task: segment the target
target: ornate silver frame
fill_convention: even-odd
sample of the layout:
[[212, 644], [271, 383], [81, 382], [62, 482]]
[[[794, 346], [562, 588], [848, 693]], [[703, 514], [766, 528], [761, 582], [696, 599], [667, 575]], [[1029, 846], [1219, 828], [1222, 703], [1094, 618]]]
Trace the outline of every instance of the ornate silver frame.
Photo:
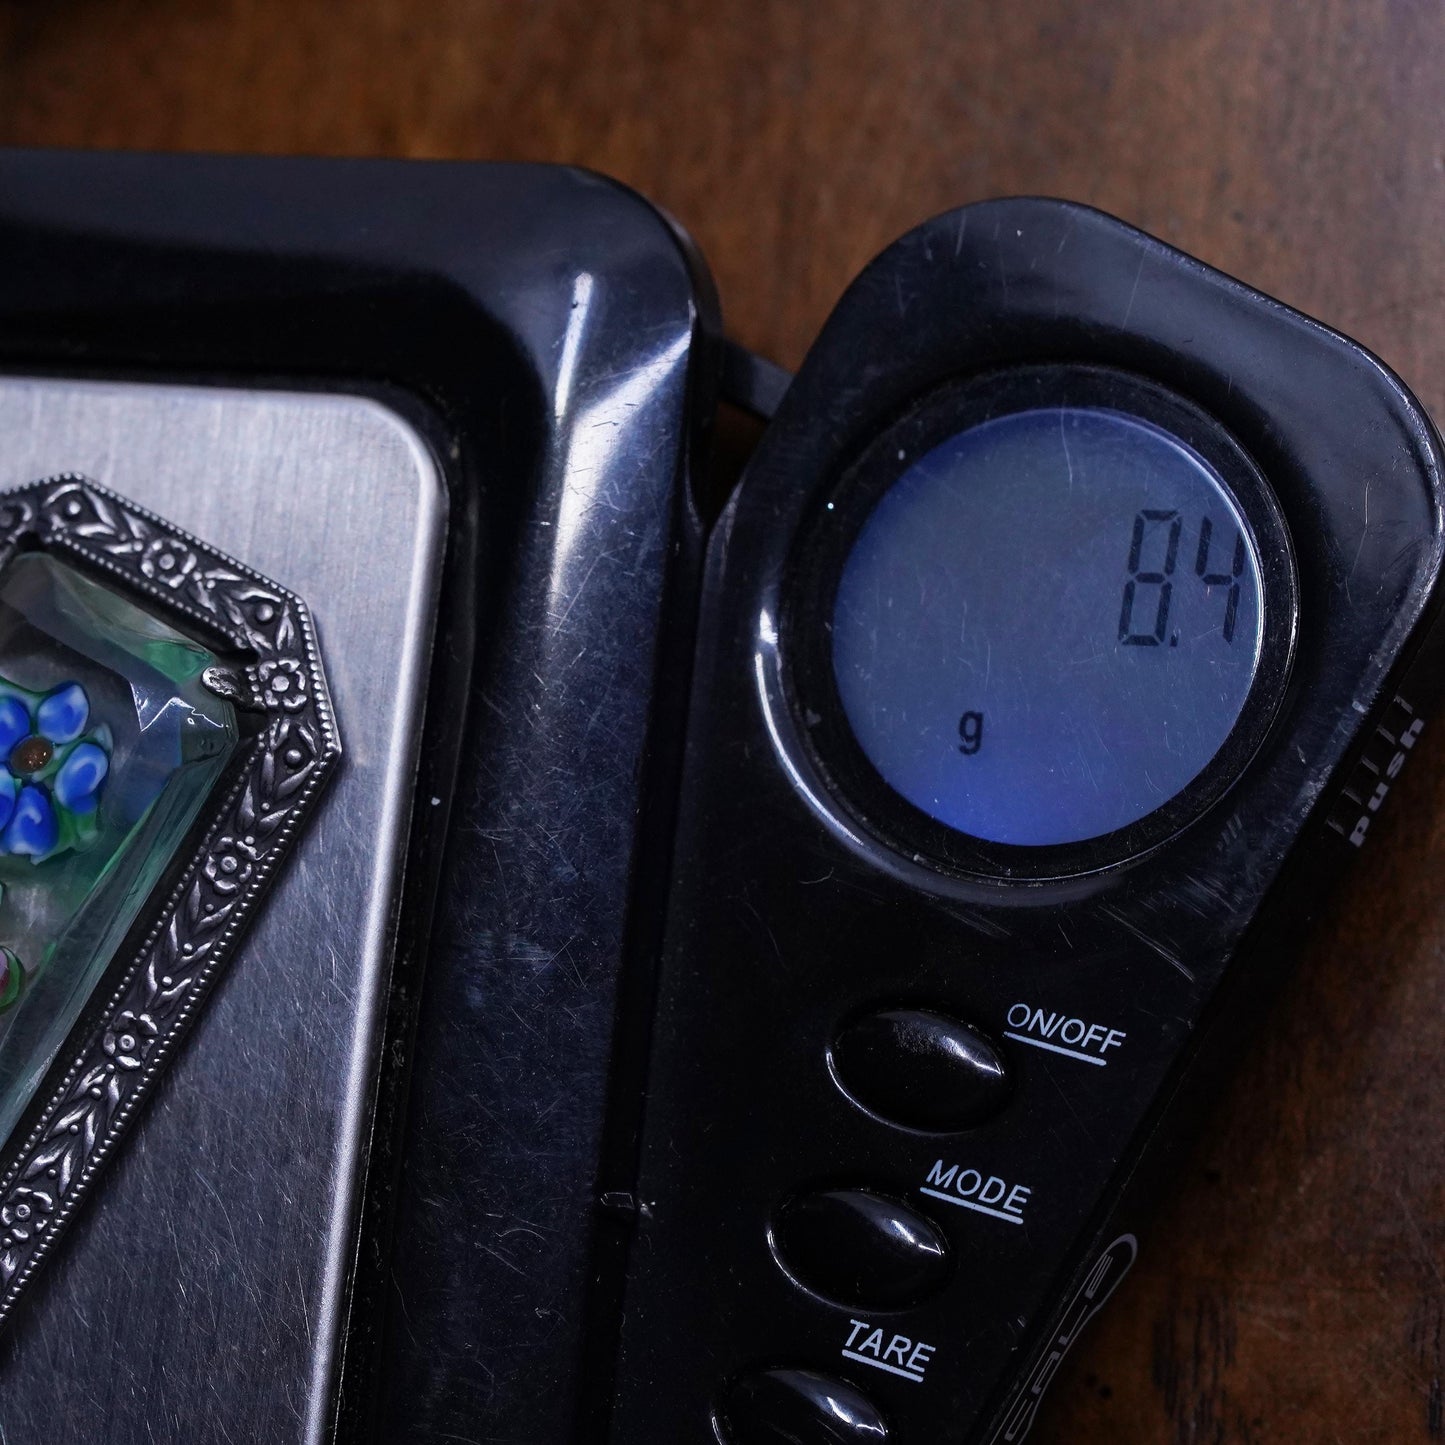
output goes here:
[[0, 1153], [0, 1323], [4, 1322], [74, 1215], [178, 1048], [292, 848], [342, 754], [311, 615], [300, 597], [85, 477], [69, 473], [0, 494], [0, 569], [22, 543], [72, 557], [91, 572], [107, 574], [170, 618], [244, 662], [237, 670], [211, 669], [204, 682], [243, 712], [263, 715], [257, 732], [242, 745], [205, 809], [202, 844], [155, 889], [130, 935], [144, 938], [128, 962], [113, 959], [91, 1002], [111, 994], [98, 1013], [89, 1007], [61, 1049], [26, 1117]]

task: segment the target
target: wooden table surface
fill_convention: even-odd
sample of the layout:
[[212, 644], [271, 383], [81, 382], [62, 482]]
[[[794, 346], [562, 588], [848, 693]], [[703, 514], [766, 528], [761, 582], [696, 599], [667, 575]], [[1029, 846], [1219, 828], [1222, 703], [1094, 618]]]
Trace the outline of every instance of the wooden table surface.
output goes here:
[[[575, 161], [624, 179], [667, 208], [693, 232], [715, 268], [733, 335], [784, 364], [796, 365], [838, 293], [873, 252], [930, 212], [1005, 193], [1050, 193], [1099, 205], [1355, 336], [1388, 359], [1439, 418], [1445, 414], [1445, 9], [1435, 0], [1017, 0], [989, 5], [906, 0], [720, 5], [677, 0], [0, 0], [0, 143]], [[1445, 1438], [1445, 967], [1445, 742], [1413, 760], [1391, 818], [1307, 945], [1299, 974], [1179, 1178], [1134, 1274], [1065, 1368], [1035, 1439], [1056, 1445], [1259, 1445], [1263, 1442], [1413, 1442]]]

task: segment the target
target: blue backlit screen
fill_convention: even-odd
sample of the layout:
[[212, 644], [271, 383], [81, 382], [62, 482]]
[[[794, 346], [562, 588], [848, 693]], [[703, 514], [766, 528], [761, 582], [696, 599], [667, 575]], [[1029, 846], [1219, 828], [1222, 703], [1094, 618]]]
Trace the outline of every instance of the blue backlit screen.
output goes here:
[[833, 666], [843, 709], [860, 747], [889, 787], [932, 818], [977, 839], [1017, 846], [1061, 845], [1100, 837], [1144, 818], [1178, 795], [1214, 758], [1238, 720], [1255, 675], [1262, 643], [1261, 581], [1255, 539], [1227, 485], [1212, 466], [1187, 444], [1140, 418], [1101, 407], [1050, 407], [1010, 413], [963, 430], [909, 463], [865, 520], [843, 567], [833, 613]]

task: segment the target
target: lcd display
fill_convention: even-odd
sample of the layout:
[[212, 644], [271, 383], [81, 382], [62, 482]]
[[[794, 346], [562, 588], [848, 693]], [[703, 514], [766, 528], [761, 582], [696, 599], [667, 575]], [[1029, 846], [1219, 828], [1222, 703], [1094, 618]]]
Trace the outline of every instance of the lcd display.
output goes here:
[[955, 830], [997, 844], [1042, 847], [1094, 839], [1139, 821], [1177, 796], [1214, 758], [1238, 721], [1257, 669], [1262, 643], [1261, 581], [1255, 538], [1218, 471], [1191, 447], [1143, 419], [1103, 407], [1050, 407], [1010, 413], [961, 431], [915, 460], [900, 456], [900, 474], [867, 517], [844, 564], [833, 611], [833, 666], [843, 709], [858, 743], [884, 781], [917, 808]]

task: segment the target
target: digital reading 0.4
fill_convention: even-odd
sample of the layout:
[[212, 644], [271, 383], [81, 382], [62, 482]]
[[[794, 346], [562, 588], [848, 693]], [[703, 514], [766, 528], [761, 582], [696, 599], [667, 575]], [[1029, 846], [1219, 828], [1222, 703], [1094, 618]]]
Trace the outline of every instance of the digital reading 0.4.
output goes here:
[[842, 570], [833, 607], [833, 672], [848, 725], [870, 764], [892, 790], [938, 823], [989, 843], [1043, 848], [1101, 837], [1142, 819], [1180, 794], [1216, 756], [1240, 718], [1257, 669], [1263, 634], [1262, 583], [1254, 538], [1240, 506], [1216, 468], [1188, 443], [1141, 417], [1105, 407], [1049, 406], [1016, 411], [964, 428], [905, 465], [862, 522]]
[[[1119, 616], [1118, 641], [1125, 645], [1157, 646], [1164, 643], [1167, 632], [1183, 522], [1179, 511], [1144, 508], [1135, 516], [1128, 558], [1128, 579], [1124, 584], [1122, 608]], [[1206, 588], [1227, 587], [1221, 625], [1223, 640], [1232, 644], [1234, 639], [1246, 553], [1243, 531], [1233, 528], [1232, 568], [1227, 572], [1211, 571], [1211, 553], [1214, 546], [1214, 523], [1207, 514], [1199, 519], [1194, 574]], [[1152, 629], [1136, 632], [1135, 608], [1141, 584], [1157, 586]], [[1164, 537], [1162, 562], [1158, 570], [1146, 570], [1146, 545], [1161, 533]], [[1169, 636], [1170, 646], [1178, 644], [1178, 633]]]

